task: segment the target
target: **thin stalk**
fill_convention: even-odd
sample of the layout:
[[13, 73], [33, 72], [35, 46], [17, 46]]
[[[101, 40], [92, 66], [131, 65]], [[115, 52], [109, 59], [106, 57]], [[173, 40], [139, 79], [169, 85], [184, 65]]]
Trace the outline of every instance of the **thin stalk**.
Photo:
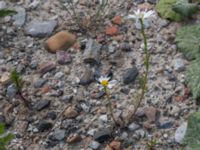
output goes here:
[[149, 68], [149, 61], [150, 55], [148, 51], [147, 44], [147, 38], [145, 32], [144, 24], [143, 19], [140, 18], [139, 20], [141, 25], [141, 33], [143, 37], [144, 43], [144, 49], [145, 55], [144, 62], [145, 68], [144, 75], [142, 79], [142, 89], [141, 93], [139, 97], [139, 99], [136, 106], [132, 116], [134, 117], [137, 111], [140, 106], [143, 99], [146, 91], [147, 89], [147, 83]]
[[110, 98], [109, 91], [108, 93], [107, 87], [104, 87], [104, 92], [106, 93], [106, 97], [108, 102], [108, 106], [107, 104], [108, 108], [107, 106], [109, 112], [112, 119], [115, 123], [116, 124], [118, 124], [116, 119], [115, 119], [113, 111], [112, 102]]

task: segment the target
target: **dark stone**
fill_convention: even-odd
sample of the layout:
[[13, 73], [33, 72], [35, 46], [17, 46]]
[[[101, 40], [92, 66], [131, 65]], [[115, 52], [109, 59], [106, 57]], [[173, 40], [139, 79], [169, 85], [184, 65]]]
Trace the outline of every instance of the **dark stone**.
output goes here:
[[48, 81], [45, 79], [41, 79], [37, 80], [34, 84], [35, 89], [36, 88], [40, 88]]
[[36, 104], [34, 106], [34, 107], [37, 111], [41, 111], [41, 110], [46, 108], [49, 107], [50, 103], [50, 101], [48, 100], [43, 100], [36, 102]]
[[123, 75], [123, 82], [124, 84], [128, 84], [134, 81], [135, 81], [135, 80], [138, 75], [138, 69], [135, 67], [131, 68], [130, 68], [125, 71]]
[[148, 3], [152, 4], [156, 4], [157, 2], [157, 0], [147, 0]]
[[101, 91], [97, 93], [94, 95], [95, 100], [96, 99], [102, 98], [105, 94], [105, 92], [103, 91]]
[[62, 65], [70, 63], [72, 60], [71, 55], [65, 51], [58, 51], [57, 53], [56, 51], [57, 61], [58, 63]]
[[80, 83], [78, 84], [83, 85], [89, 85], [94, 79], [94, 75], [92, 71], [93, 70], [87, 69], [86, 69], [83, 75], [80, 80]]
[[144, 3], [144, 0], [133, 0], [138, 4]]
[[4, 116], [2, 115], [0, 115], [0, 123], [5, 123], [5, 121], [6, 121]]
[[128, 42], [124, 42], [123, 44], [122, 42], [121, 48], [122, 50], [127, 52], [132, 50], [130, 44]]
[[17, 89], [16, 89], [14, 84], [10, 84], [12, 85], [9, 85], [6, 91], [6, 97], [10, 99], [14, 98], [15, 97], [17, 93]]
[[55, 120], [57, 116], [55, 112], [53, 111], [47, 113], [47, 118], [49, 118], [53, 120]]
[[105, 128], [100, 130], [96, 132], [95, 131], [94, 138], [95, 140], [101, 143], [105, 142], [103, 141], [108, 141], [111, 137], [111, 130], [107, 128]]
[[162, 124], [158, 124], [157, 127], [159, 129], [168, 129], [172, 127], [173, 127], [174, 123], [170, 121], [171, 122], [167, 122]]
[[36, 125], [36, 126], [39, 132], [43, 132], [49, 130], [51, 127], [52, 129], [53, 124], [49, 122], [42, 120]]

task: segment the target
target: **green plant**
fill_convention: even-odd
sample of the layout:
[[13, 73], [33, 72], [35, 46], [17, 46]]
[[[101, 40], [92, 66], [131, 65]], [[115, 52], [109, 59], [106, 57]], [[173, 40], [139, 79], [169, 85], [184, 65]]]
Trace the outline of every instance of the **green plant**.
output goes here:
[[200, 66], [199, 68], [200, 64], [200, 60], [196, 60], [192, 62], [192, 63], [187, 70], [186, 75], [186, 83], [190, 89], [192, 94], [193, 98], [196, 100], [200, 99]]
[[198, 112], [195, 112], [189, 115], [188, 122], [187, 130], [184, 138], [183, 143], [187, 145], [185, 148], [185, 150], [199, 150], [200, 144], [200, 111], [196, 111]]
[[155, 147], [157, 143], [156, 139], [151, 139], [151, 140], [147, 142], [146, 146], [148, 150], [154, 150]]
[[198, 5], [195, 3], [189, 3], [188, 0], [179, 0], [174, 4], [172, 5], [172, 9], [177, 13], [178, 13], [185, 18], [191, 17], [192, 15], [198, 11]]
[[176, 35], [175, 41], [177, 44], [178, 49], [183, 52], [183, 53], [187, 59], [191, 60], [200, 57], [200, 25], [195, 25], [191, 26], [188, 26], [180, 28], [177, 32]]
[[23, 96], [22, 92], [23, 82], [21, 78], [19, 73], [15, 70], [13, 70], [10, 75], [10, 78], [11, 80], [14, 84], [16, 88], [17, 92], [17, 93], [22, 101], [23, 101], [24, 105], [28, 107], [29, 108], [30, 108], [29, 105], [29, 103], [27, 99]]
[[[98, 3], [94, 3], [94, 1], [89, 0], [85, 1], [85, 3], [81, 6], [82, 8], [81, 10], [76, 7], [80, 4], [77, 3], [80, 1], [74, 2], [74, 0], [70, 0], [66, 2], [65, 0], [61, 0], [61, 3], [64, 7], [70, 17], [71, 17], [72, 21], [74, 21], [76, 27], [76, 24], [79, 28], [80, 29], [84, 31], [86, 30], [90, 30], [95, 27], [96, 28], [99, 23], [104, 19], [105, 15], [105, 10], [108, 5], [108, 0], [100, 0], [96, 2]], [[94, 7], [95, 9], [91, 8]]]
[[167, 19], [174, 21], [179, 21], [183, 20], [184, 17], [182, 16], [178, 13], [173, 10], [172, 7], [178, 0], [160, 0], [156, 5], [156, 10], [161, 17]]
[[5, 125], [1, 123], [0, 124], [0, 150], [6, 150], [6, 146], [14, 137], [14, 135], [10, 133], [5, 133]]
[[0, 17], [4, 17], [8, 15], [11, 15], [16, 13], [16, 11], [6, 9], [2, 9], [1, 11], [0, 9]]

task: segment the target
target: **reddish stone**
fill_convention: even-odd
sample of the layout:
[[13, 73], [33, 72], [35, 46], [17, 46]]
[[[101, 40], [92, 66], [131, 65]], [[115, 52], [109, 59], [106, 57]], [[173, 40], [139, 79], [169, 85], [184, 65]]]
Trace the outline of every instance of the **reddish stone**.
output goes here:
[[114, 26], [107, 26], [106, 29], [106, 35], [112, 36], [117, 34], [118, 33], [118, 29]]
[[154, 122], [156, 121], [158, 114], [158, 110], [156, 108], [152, 107], [149, 107], [145, 108], [145, 114], [149, 121]]
[[120, 150], [121, 148], [120, 149], [121, 145], [121, 142], [117, 141], [113, 140], [115, 141], [113, 141], [109, 144], [110, 146], [113, 150]]
[[184, 98], [181, 96], [175, 96], [174, 98], [176, 102], [182, 102]]
[[50, 87], [46, 85], [47, 86], [45, 86], [41, 88], [41, 93], [43, 94], [47, 93], [51, 91], [51, 88]]
[[112, 20], [113, 23], [119, 25], [122, 23], [122, 19], [121, 16], [115, 16]]

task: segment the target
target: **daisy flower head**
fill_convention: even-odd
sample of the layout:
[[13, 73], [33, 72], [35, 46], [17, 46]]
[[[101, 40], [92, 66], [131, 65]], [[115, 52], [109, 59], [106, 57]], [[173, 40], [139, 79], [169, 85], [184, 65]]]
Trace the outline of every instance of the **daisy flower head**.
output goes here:
[[146, 9], [143, 11], [142, 12], [139, 8], [137, 11], [134, 11], [134, 14], [129, 15], [128, 18], [133, 19], [135, 19], [137, 21], [140, 19], [145, 20], [143, 19], [147, 19], [154, 16], [155, 12], [151, 10], [147, 11], [147, 9]]
[[101, 90], [103, 88], [107, 88], [111, 89], [116, 83], [118, 81], [114, 80], [110, 80], [112, 79], [109, 77], [105, 77], [101, 76], [98, 80], [98, 82], [99, 82], [101, 86]]

